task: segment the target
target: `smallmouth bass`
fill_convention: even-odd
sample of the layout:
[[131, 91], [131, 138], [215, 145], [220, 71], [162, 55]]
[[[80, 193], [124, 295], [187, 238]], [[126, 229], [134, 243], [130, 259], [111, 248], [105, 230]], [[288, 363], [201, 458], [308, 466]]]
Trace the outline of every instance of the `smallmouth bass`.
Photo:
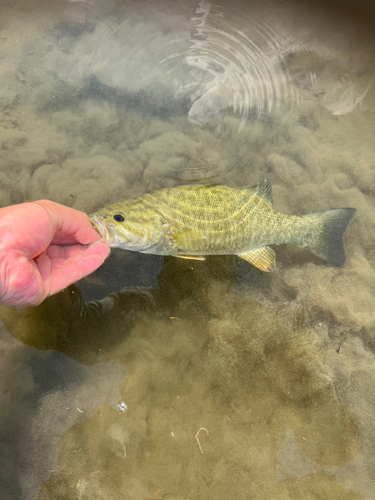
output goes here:
[[102, 241], [111, 246], [144, 253], [204, 260], [205, 255], [234, 254], [264, 271], [271, 271], [275, 268], [276, 254], [268, 245], [289, 244], [304, 248], [328, 263], [338, 267], [344, 267], [346, 259], [343, 237], [356, 212], [353, 208], [334, 209], [302, 216], [289, 215], [274, 211], [272, 203], [272, 185], [270, 179], [265, 179], [254, 186], [234, 188], [226, 186], [216, 185], [212, 186], [192, 185], [161, 189], [148, 194], [111, 205], [91, 215], [90, 220], [102, 237]]

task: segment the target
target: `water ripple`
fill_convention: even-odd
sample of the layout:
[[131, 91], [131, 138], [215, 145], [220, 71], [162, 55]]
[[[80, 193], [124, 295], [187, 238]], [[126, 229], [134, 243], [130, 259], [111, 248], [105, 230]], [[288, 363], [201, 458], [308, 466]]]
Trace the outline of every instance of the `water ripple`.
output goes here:
[[173, 63], [179, 62], [189, 69], [196, 81], [187, 86], [181, 85], [180, 92], [195, 90], [190, 95], [194, 101], [188, 115], [191, 122], [203, 125], [207, 123], [213, 118], [219, 117], [229, 108], [241, 115], [241, 127], [244, 125], [250, 113], [254, 113], [258, 118], [264, 111], [270, 112], [274, 106], [283, 101], [295, 102], [298, 97], [288, 73], [282, 66], [284, 36], [263, 19], [253, 19], [249, 35], [227, 21], [224, 9], [202, 0], [191, 19], [192, 27], [190, 45], [182, 54], [176, 51], [160, 62], [171, 65], [169, 72], [173, 71]]

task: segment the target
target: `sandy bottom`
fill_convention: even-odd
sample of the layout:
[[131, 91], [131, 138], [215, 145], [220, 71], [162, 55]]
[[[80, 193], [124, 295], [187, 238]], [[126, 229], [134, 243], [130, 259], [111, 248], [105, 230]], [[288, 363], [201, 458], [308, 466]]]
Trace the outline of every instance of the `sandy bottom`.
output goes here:
[[[235, 105], [237, 72], [211, 79], [212, 70], [194, 57], [198, 48], [194, 35], [181, 70], [170, 71], [167, 48], [178, 32], [189, 41], [189, 20], [193, 27], [221, 11], [207, 11], [207, 4], [169, 2], [124, 14], [119, 1], [11, 2], [0, 7], [0, 206], [44, 197], [89, 213], [117, 201], [163, 187], [200, 180], [239, 186], [254, 184], [266, 176], [272, 178], [274, 206], [283, 213], [302, 214], [338, 207], [356, 207], [357, 215], [345, 238], [349, 262], [339, 270], [294, 247], [277, 247], [277, 269], [265, 274], [230, 256], [209, 258], [204, 262], [167, 259], [115, 251], [98, 272], [33, 309], [0, 308], [0, 352], [0, 494], [2, 500], [199, 499], [375, 499], [375, 211], [375, 131], [374, 40], [348, 22], [323, 23], [319, 37], [306, 21], [277, 16], [284, 29], [299, 26], [303, 34], [298, 41], [282, 40], [278, 63], [268, 54], [275, 85], [284, 69], [289, 76], [288, 90], [275, 86], [274, 95], [285, 95], [256, 114]], [[228, 16], [242, 41], [249, 37], [239, 3]], [[313, 27], [319, 14], [309, 18]]]

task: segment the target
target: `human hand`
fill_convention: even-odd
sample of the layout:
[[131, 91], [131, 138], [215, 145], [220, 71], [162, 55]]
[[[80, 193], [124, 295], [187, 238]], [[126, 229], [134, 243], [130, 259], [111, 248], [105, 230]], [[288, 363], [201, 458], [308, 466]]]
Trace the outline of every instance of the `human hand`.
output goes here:
[[56, 293], [73, 283], [95, 271], [104, 261], [110, 253], [108, 246], [103, 243], [94, 243], [101, 239], [84, 213], [47, 200], [20, 204], [0, 209], [0, 304], [24, 307], [38, 305], [47, 297]]

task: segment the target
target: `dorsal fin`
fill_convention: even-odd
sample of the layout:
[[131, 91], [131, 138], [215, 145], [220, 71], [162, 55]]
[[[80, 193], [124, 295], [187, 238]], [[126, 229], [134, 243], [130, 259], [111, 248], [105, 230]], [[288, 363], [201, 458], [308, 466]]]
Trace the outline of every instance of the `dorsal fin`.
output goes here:
[[257, 193], [260, 197], [264, 198], [267, 202], [271, 204], [271, 206], [273, 205], [272, 192], [272, 184], [270, 179], [269, 178], [265, 178], [256, 185], [257, 187]]

